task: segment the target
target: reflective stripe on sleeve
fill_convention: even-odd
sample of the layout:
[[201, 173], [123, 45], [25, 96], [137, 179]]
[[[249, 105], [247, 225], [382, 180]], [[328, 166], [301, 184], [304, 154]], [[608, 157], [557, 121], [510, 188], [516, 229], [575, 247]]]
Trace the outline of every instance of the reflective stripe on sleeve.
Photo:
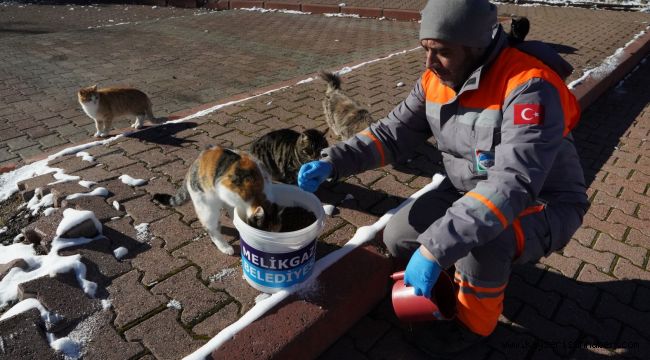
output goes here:
[[357, 134], [364, 136], [368, 138], [373, 142], [380, 157], [380, 166], [382, 166], [386, 165], [385, 155], [383, 146], [381, 142], [374, 136], [370, 130], [365, 130]]
[[508, 222], [506, 218], [502, 212], [491, 200], [484, 196], [478, 193], [470, 191], [465, 195], [473, 198], [479, 201], [489, 209], [497, 218], [500, 222], [504, 229], [508, 226]]

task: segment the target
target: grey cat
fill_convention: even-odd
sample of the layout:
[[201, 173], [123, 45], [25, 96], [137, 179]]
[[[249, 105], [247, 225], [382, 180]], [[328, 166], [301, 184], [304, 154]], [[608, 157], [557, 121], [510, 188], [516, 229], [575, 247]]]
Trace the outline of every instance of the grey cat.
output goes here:
[[255, 141], [251, 144], [250, 151], [256, 158], [262, 162], [268, 172], [270, 173], [273, 180], [288, 184], [295, 184], [297, 179], [298, 172], [302, 164], [319, 158], [321, 150], [327, 147], [328, 143], [325, 137], [327, 131], [323, 132], [315, 129], [310, 129], [306, 130], [302, 133], [289, 129], [280, 129], [268, 133]]
[[368, 110], [341, 91], [341, 80], [339, 76], [333, 73], [322, 71], [319, 74], [320, 78], [326, 81], [328, 85], [323, 102], [323, 105], [326, 121], [330, 129], [342, 140], [346, 140], [368, 127], [373, 121]]

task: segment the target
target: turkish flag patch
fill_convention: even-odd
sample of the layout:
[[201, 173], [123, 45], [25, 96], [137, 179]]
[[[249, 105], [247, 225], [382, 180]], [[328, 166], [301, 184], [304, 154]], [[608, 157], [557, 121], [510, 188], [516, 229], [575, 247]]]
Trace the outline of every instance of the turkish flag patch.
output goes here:
[[538, 125], [543, 124], [544, 113], [543, 112], [543, 106], [540, 104], [514, 104], [514, 125]]

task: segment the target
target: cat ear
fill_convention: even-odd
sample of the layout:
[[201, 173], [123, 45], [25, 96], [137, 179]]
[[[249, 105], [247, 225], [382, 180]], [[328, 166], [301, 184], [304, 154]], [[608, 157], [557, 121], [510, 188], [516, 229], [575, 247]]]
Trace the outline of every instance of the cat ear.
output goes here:
[[250, 220], [259, 226], [263, 224], [265, 216], [265, 212], [263, 207], [261, 206], [257, 206], [254, 210], [250, 218]]
[[95, 91], [97, 90], [97, 84], [96, 84], [92, 86], [91, 85], [90, 90]]
[[308, 144], [309, 142], [309, 136], [304, 132], [300, 134], [299, 138], [298, 143], [300, 146], [304, 146]]
[[328, 132], [330, 129], [329, 127], [327, 128], [322, 132], [321, 133], [324, 137]]

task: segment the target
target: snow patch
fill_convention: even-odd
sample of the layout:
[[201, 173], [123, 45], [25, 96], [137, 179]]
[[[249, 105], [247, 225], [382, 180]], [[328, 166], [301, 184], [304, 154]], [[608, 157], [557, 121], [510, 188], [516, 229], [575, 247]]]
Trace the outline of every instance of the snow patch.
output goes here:
[[8, 227], [6, 226], [1, 228], [0, 229], [0, 235], [8, 231]]
[[235, 268], [225, 268], [227, 269], [223, 269], [217, 273], [209, 277], [210, 282], [214, 282], [222, 280], [224, 278], [232, 276], [237, 273], [237, 269]]
[[81, 255], [77, 254], [68, 256], [59, 256], [58, 251], [67, 247], [81, 245], [99, 239], [104, 239], [101, 237], [90, 239], [85, 238], [73, 239], [62, 239], [56, 236], [52, 243], [50, 252], [45, 255], [36, 255], [32, 245], [20, 244], [14, 244], [7, 246], [0, 246], [0, 263], [7, 263], [18, 258], [22, 258], [28, 264], [28, 268], [24, 270], [18, 267], [12, 268], [0, 282], [0, 308], [4, 307], [10, 302], [16, 299], [18, 295], [18, 286], [23, 283], [45, 276], [53, 276], [59, 273], [64, 273], [73, 270], [80, 286], [87, 295], [94, 297], [97, 287], [96, 283], [86, 280], [86, 267], [81, 260]]
[[56, 231], [56, 236], [61, 236], [76, 226], [87, 220], [91, 220], [94, 224], [97, 231], [100, 235], [102, 232], [102, 226], [101, 222], [97, 219], [95, 215], [92, 211], [84, 210], [79, 210], [68, 208], [63, 211], [63, 219], [59, 224]]
[[331, 17], [350, 18], [360, 18], [362, 17], [358, 14], [354, 14], [336, 13], [324, 13], [323, 15], [326, 17]]
[[111, 300], [107, 299], [102, 299], [101, 301], [102, 309], [105, 310], [106, 310], [112, 307], [112, 303]]
[[132, 186], [141, 186], [147, 183], [147, 180], [141, 179], [136, 179], [128, 175], [124, 174], [119, 177], [119, 178], [124, 184]]
[[67, 337], [56, 339], [53, 334], [47, 333], [50, 346], [54, 350], [63, 354], [66, 360], [76, 360], [80, 358], [81, 354], [81, 348], [80, 344], [73, 340]]
[[76, 181], [80, 180], [80, 176], [75, 176], [66, 174], [62, 171], [60, 171], [53, 174], [53, 176], [57, 181], [49, 183], [48, 185], [55, 185], [61, 183], [72, 181]]
[[116, 259], [120, 260], [125, 256], [128, 254], [128, 249], [127, 249], [124, 247], [117, 247], [113, 252]]
[[45, 159], [26, 165], [14, 170], [0, 175], [0, 203], [6, 200], [11, 196], [18, 191], [17, 183], [38, 176], [54, 172], [55, 176], [63, 177], [56, 174], [64, 174], [63, 170], [58, 168], [52, 168], [47, 165], [48, 162], [66, 155], [75, 154], [83, 150], [100, 145], [107, 145], [114, 141], [123, 137], [129, 134], [120, 134], [111, 138], [69, 147], [49, 156]]
[[182, 305], [178, 300], [172, 299], [166, 304], [167, 308], [171, 308], [173, 309], [180, 310], [182, 309]]
[[54, 324], [61, 320], [61, 317], [55, 314], [49, 312], [40, 302], [40, 301], [34, 298], [29, 298], [19, 302], [12, 307], [0, 317], [0, 321], [7, 319], [27, 311], [35, 308], [39, 311], [41, 318], [45, 323]]
[[329, 216], [333, 216], [332, 215], [336, 207], [330, 204], [324, 204], [323, 207], [324, 212]]
[[36, 216], [41, 208], [46, 208], [52, 206], [54, 202], [54, 197], [51, 193], [41, 197], [35, 194], [29, 201], [27, 204], [27, 206], [31, 211], [32, 216]]
[[66, 196], [66, 200], [72, 200], [83, 197], [92, 196], [97, 196], [108, 197], [109, 193], [109, 192], [106, 188], [102, 187], [98, 187], [93, 190], [93, 191], [85, 193], [77, 193]]
[[140, 242], [148, 242], [151, 237], [151, 235], [149, 231], [149, 223], [140, 223], [134, 227], [137, 233], [136, 235], [136, 239]]
[[76, 157], [81, 157], [83, 161], [88, 161], [86, 162], [94, 163], [95, 161], [94, 157], [89, 154], [88, 152], [83, 151], [76, 153]]
[[77, 183], [81, 186], [86, 188], [90, 188], [96, 184], [96, 182], [95, 181], [81, 180]]

